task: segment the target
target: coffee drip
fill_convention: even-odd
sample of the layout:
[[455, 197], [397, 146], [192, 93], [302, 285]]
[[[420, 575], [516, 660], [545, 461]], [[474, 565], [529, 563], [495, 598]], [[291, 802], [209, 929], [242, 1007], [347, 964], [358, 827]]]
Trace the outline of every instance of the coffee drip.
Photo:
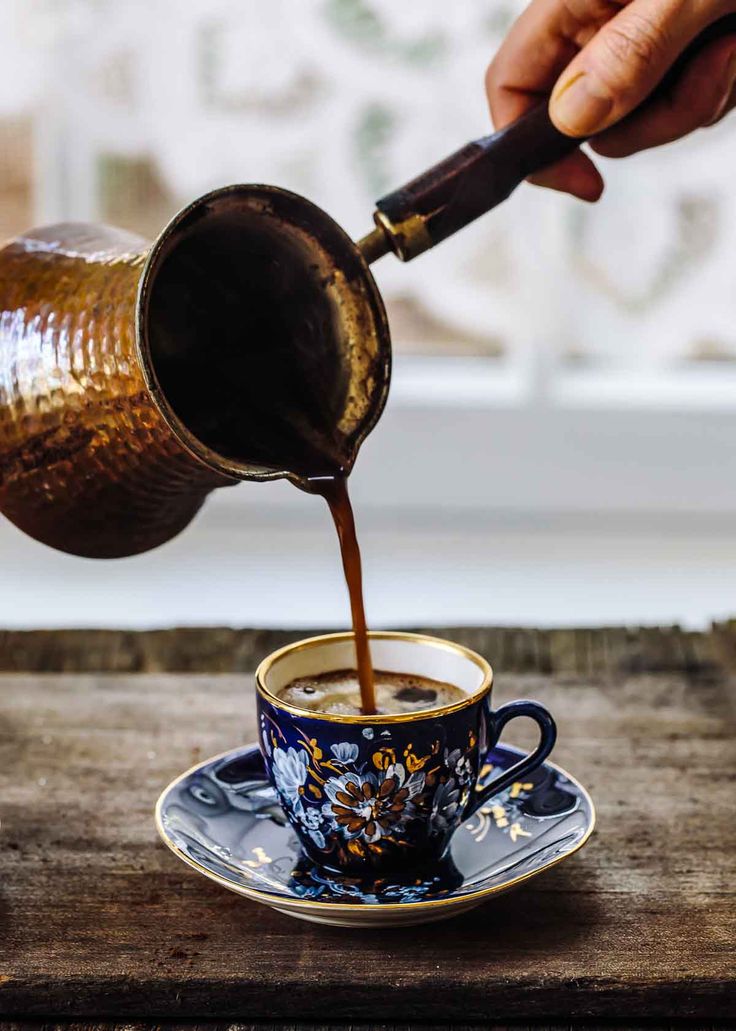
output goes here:
[[346, 474], [342, 473], [334, 476], [309, 479], [305, 485], [306, 489], [323, 497], [329, 506], [338, 536], [344, 573], [349, 595], [353, 632], [355, 643], [357, 672], [360, 688], [362, 715], [376, 714], [375, 684], [368, 636], [363, 594], [361, 554], [357, 538], [354, 515], [348, 491]]

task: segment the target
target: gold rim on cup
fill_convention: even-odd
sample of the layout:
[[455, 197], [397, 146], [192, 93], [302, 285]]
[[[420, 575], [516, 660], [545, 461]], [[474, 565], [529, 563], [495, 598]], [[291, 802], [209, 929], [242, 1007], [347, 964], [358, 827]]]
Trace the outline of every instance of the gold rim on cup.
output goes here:
[[489, 693], [493, 685], [493, 671], [491, 665], [481, 655], [462, 645], [437, 637], [416, 633], [397, 631], [368, 631], [370, 641], [400, 641], [426, 645], [462, 656], [477, 666], [483, 675], [483, 680], [479, 688], [458, 701], [444, 706], [384, 715], [353, 715], [326, 713], [302, 708], [286, 702], [270, 691], [266, 685], [266, 679], [272, 667], [286, 655], [319, 647], [327, 643], [353, 641], [353, 632], [339, 632], [307, 638], [285, 646], [269, 654], [257, 667], [255, 677], [257, 692], [274, 707], [296, 716], [336, 723], [387, 724], [417, 721], [430, 715], [440, 717], [471, 706]]

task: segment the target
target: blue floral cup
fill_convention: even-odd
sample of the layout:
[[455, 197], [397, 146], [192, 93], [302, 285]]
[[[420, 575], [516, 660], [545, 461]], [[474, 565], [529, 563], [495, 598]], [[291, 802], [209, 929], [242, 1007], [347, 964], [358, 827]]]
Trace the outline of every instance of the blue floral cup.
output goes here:
[[[301, 641], [274, 652], [262, 662], [256, 673], [261, 748], [268, 774], [286, 814], [310, 859], [322, 866], [358, 874], [378, 873], [432, 863], [445, 855], [455, 829], [489, 799], [538, 767], [550, 753], [556, 740], [556, 725], [547, 710], [536, 701], [513, 700], [494, 711], [491, 707], [493, 672], [484, 658], [462, 646], [433, 637], [410, 633], [371, 632], [372, 661], [376, 669], [418, 675], [450, 683], [461, 689], [465, 697], [445, 707], [391, 715], [359, 716], [313, 712], [295, 707], [277, 696], [295, 678], [355, 667], [353, 634], [332, 634]], [[505, 725], [516, 716], [528, 716], [538, 724], [541, 739], [534, 751], [508, 770], [486, 782], [486, 755], [498, 740]]]

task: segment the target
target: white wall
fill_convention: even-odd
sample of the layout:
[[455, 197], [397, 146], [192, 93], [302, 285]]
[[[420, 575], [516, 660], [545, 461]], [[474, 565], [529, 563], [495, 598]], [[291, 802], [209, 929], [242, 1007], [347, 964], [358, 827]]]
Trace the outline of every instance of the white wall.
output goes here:
[[[681, 623], [696, 628], [736, 613], [736, 521], [693, 522], [663, 530], [651, 521], [639, 526], [607, 520], [540, 523], [485, 520], [483, 524], [469, 525], [461, 519], [432, 525], [410, 514], [394, 521], [359, 510], [369, 619], [374, 626], [469, 624], [561, 626]], [[334, 535], [326, 513], [304, 510], [319, 505], [318, 499], [304, 498], [296, 525], [262, 506], [263, 498], [278, 489], [271, 484], [236, 487], [242, 503], [241, 519], [211, 503], [192, 526], [175, 541], [146, 556], [106, 563], [77, 559], [55, 553], [23, 536], [6, 522], [0, 523], [0, 627], [154, 627], [209, 624], [282, 627], [347, 626], [349, 613]]]
[[[736, 613], [736, 414], [725, 410], [603, 412], [533, 410], [521, 419], [518, 409], [472, 403], [425, 407], [399, 372], [398, 389], [378, 428], [364, 446], [351, 482], [364, 556], [368, 615], [375, 626], [457, 623], [546, 626], [680, 622], [694, 628]], [[334, 532], [324, 503], [285, 484], [246, 484], [214, 494], [192, 526], [170, 544], [137, 558], [100, 563], [61, 555], [26, 538], [6, 522], [0, 522], [0, 626], [168, 626], [176, 624], [219, 624], [292, 627], [346, 626], [348, 609]]]
[[[525, 186], [487, 218], [407, 267], [386, 257], [374, 271], [394, 313], [405, 312], [395, 350], [447, 354], [437, 362], [398, 365], [390, 407], [360, 457], [352, 486], [365, 554], [368, 611], [374, 624], [434, 622], [570, 624], [682, 621], [695, 626], [736, 611], [736, 295], [733, 284], [736, 207], [733, 122], [716, 128], [624, 162], [603, 162], [609, 188], [600, 204], [591, 206]], [[228, 181], [268, 181], [298, 190], [323, 205], [355, 235], [367, 231], [373, 198], [489, 127], [482, 85], [483, 69], [519, 6], [512, 0], [425, 0], [420, 4], [365, 0], [301, 4], [280, 0], [258, 8], [229, 0], [150, 0], [142, 19], [137, 4], [5, 1], [0, 7], [0, 117], [30, 117], [38, 146], [33, 176], [37, 220], [121, 218], [129, 227], [153, 234], [179, 204]], [[116, 563], [86, 562], [49, 552], [0, 520], [0, 626], [163, 626], [178, 622], [274, 625], [346, 624], [347, 608], [332, 531], [317, 502], [283, 485], [245, 485], [215, 498], [185, 535], [155, 553]]]

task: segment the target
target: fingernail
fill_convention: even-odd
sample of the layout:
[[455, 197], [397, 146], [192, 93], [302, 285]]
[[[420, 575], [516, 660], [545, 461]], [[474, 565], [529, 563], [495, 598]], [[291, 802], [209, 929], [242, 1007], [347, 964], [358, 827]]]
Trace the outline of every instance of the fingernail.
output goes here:
[[589, 136], [602, 127], [613, 106], [613, 100], [588, 72], [580, 71], [554, 90], [550, 102], [550, 113], [553, 120], [564, 132], [574, 136]]

